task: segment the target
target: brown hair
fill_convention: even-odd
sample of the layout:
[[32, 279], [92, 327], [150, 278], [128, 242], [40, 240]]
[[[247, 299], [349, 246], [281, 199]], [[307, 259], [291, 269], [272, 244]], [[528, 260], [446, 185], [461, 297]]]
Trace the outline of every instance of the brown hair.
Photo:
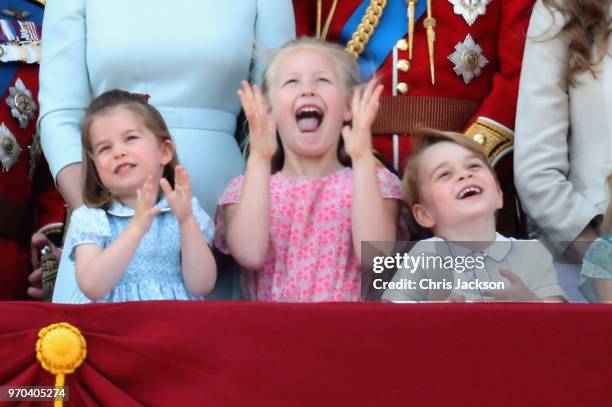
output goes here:
[[[314, 49], [327, 55], [335, 64], [347, 101], [352, 98], [354, 89], [361, 81], [360, 73], [355, 58], [348, 53], [343, 48], [336, 44], [310, 37], [302, 37], [296, 40], [293, 40], [285, 44], [275, 52], [271, 56], [267, 67], [263, 74], [262, 89], [262, 94], [268, 98], [273, 90], [272, 82], [276, 74], [276, 69], [281, 57], [299, 48], [307, 48]], [[272, 172], [280, 171], [284, 163], [284, 153], [280, 138], [277, 132], [278, 150], [272, 159]], [[345, 166], [350, 166], [350, 159], [344, 150], [343, 140], [340, 136], [337, 152], [338, 160]]]
[[[570, 86], [576, 86], [576, 75], [588, 71], [595, 77], [594, 65], [600, 62], [606, 54], [608, 37], [612, 31], [610, 27], [611, 20], [608, 14], [611, 0], [543, 0], [543, 2], [550, 11], [557, 11], [561, 13], [565, 22], [558, 35], [563, 35], [567, 39], [569, 52], [569, 65], [567, 73], [567, 80]], [[599, 52], [597, 60], [593, 63], [593, 44], [597, 45]]]
[[[116, 89], [105, 92], [94, 99], [89, 106], [81, 125], [83, 153], [83, 182], [82, 189], [84, 202], [87, 206], [97, 208], [107, 208], [113, 199], [111, 193], [102, 183], [94, 163], [93, 154], [93, 149], [90, 138], [90, 128], [95, 119], [118, 107], [128, 109], [141, 118], [146, 128], [154, 134], [160, 143], [167, 141], [173, 142], [166, 124], [158, 110], [148, 103], [146, 95], [131, 93]], [[179, 161], [175, 150], [172, 159], [165, 167], [162, 175], [174, 188], [174, 181], [175, 177], [174, 170]]]
[[486, 166], [493, 175], [497, 183], [497, 178], [485, 151], [481, 146], [470, 138], [460, 133], [452, 132], [446, 132], [433, 129], [423, 128], [418, 131], [414, 150], [406, 165], [403, 179], [404, 195], [405, 201], [411, 211], [415, 204], [420, 203], [420, 187], [418, 181], [420, 159], [424, 152], [432, 146], [441, 142], [450, 142], [462, 146], [475, 154]]
[[601, 230], [602, 234], [612, 234], [612, 171], [607, 178], [607, 189], [609, 197], [609, 201], [607, 209], [603, 217], [602, 229]]

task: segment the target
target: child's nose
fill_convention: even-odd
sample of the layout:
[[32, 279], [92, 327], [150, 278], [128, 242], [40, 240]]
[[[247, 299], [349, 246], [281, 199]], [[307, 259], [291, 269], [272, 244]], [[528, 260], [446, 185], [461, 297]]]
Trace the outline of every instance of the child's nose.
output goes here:
[[120, 147], [115, 147], [113, 154], [116, 158], [120, 158], [126, 155], [125, 150], [124, 148]]
[[314, 87], [312, 84], [305, 82], [302, 86], [301, 92], [301, 96], [311, 96], [315, 95], [315, 92]]
[[472, 174], [466, 171], [465, 171], [461, 173], [460, 172], [459, 181], [461, 181], [472, 177]]

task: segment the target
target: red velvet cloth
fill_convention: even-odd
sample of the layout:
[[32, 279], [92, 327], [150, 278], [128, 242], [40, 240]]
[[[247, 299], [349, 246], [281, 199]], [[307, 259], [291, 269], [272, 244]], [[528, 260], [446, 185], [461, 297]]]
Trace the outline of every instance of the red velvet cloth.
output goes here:
[[546, 405], [597, 406], [612, 405], [612, 395], [609, 390], [612, 367], [612, 307], [600, 305], [538, 304], [412, 304], [406, 305], [367, 303], [321, 304], [304, 305], [238, 302], [157, 302], [75, 306], [20, 302], [0, 303], [0, 385], [52, 385], [54, 379], [37, 364], [34, 351], [38, 330], [49, 324], [64, 321], [77, 326], [86, 337], [88, 353], [85, 363], [65, 380], [70, 389], [70, 405], [130, 406], [135, 405], [186, 405], [233, 406], [252, 405], [307, 406], [320, 405], [509, 406]]

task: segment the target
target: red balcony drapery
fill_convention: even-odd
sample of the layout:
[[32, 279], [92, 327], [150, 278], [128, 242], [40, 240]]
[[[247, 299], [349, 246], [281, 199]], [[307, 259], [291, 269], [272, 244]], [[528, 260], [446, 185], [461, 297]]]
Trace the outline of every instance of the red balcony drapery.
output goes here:
[[39, 366], [34, 351], [38, 330], [52, 323], [67, 321], [80, 329], [87, 342], [88, 357], [76, 373], [66, 376], [66, 385], [70, 387], [70, 405], [216, 405], [225, 406], [254, 405], [365, 405], [413, 405], [417, 406], [466, 405], [586, 405], [595, 406], [612, 405], [612, 307], [603, 305], [563, 304], [380, 304], [376, 303], [284, 304], [241, 302], [150, 302], [77, 306], [22, 302], [0, 303], [0, 386], [53, 385], [53, 377]]

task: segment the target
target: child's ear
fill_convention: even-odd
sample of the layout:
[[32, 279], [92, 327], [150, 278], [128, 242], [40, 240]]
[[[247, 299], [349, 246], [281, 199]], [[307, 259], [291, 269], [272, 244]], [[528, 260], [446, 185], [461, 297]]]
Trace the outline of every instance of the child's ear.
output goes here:
[[497, 195], [496, 205], [496, 209], [500, 210], [503, 206], [503, 192], [500, 187], [500, 186], [496, 181], [496, 188], [498, 196]]
[[160, 143], [161, 160], [161, 164], [164, 166], [171, 162], [172, 158], [173, 158], [175, 153], [174, 146], [173, 142], [170, 140], [165, 140]]
[[413, 205], [412, 212], [415, 219], [420, 226], [425, 228], [430, 229], [434, 227], [436, 222], [428, 211], [425, 205], [420, 203], [416, 203], [418, 204]]

